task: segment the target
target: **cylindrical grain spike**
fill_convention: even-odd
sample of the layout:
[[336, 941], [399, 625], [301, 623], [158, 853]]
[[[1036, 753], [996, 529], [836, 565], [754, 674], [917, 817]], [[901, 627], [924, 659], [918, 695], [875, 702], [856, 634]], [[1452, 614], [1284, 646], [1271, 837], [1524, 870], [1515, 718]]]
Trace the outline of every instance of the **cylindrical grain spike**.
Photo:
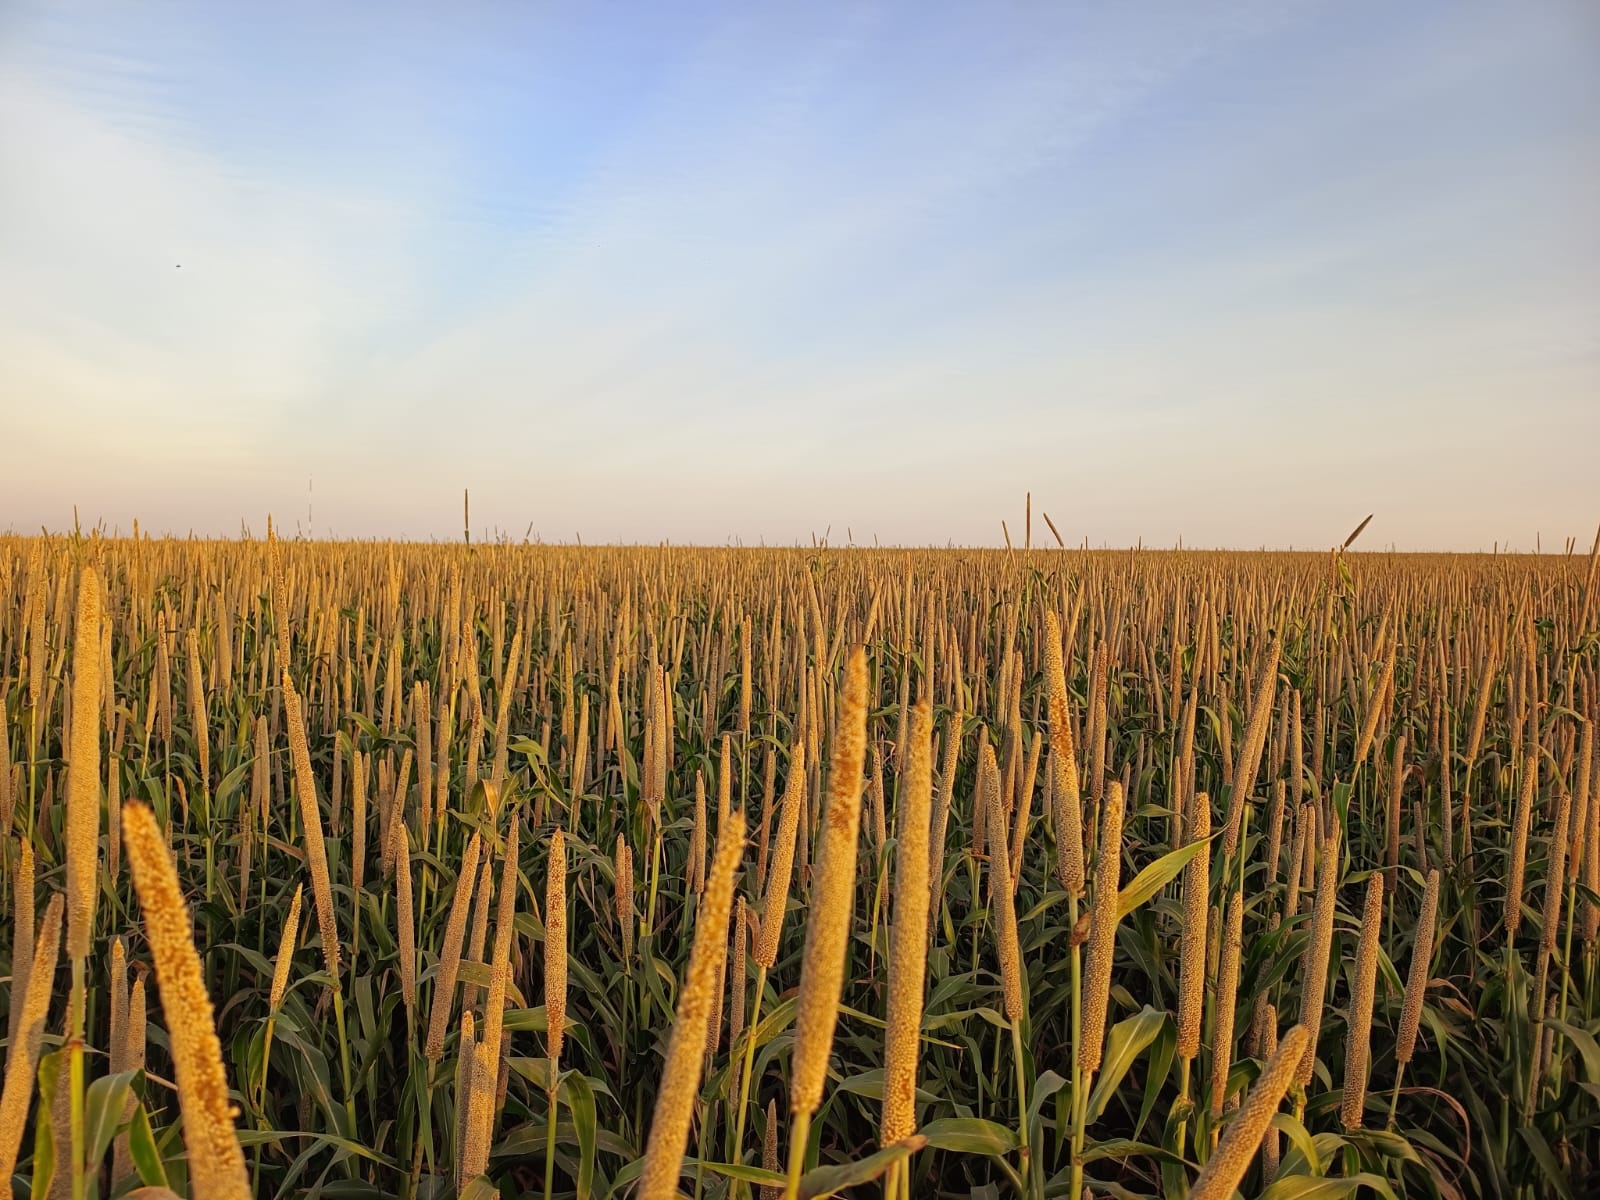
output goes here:
[[986, 804], [989, 815], [989, 828], [996, 833], [989, 857], [989, 903], [995, 922], [996, 953], [1000, 962], [1004, 1013], [1008, 1021], [1017, 1022], [1021, 1020], [1023, 1009], [1020, 951], [1009, 865], [1003, 833], [1005, 825], [998, 766], [992, 745], [982, 746], [980, 769], [980, 803]]
[[696, 926], [695, 935], [671, 1031], [637, 1193], [641, 1200], [674, 1200], [696, 1100], [715, 984], [723, 969], [735, 874], [744, 850], [745, 821], [742, 812], [730, 815], [728, 826], [719, 835], [711, 873]]
[[0, 1179], [8, 1180], [12, 1177], [32, 1095], [59, 953], [63, 898], [59, 892], [51, 897], [39, 929], [29, 969], [27, 990], [19, 1005], [13, 990], [12, 1001], [18, 1012], [15, 1034], [9, 1045], [3, 1087], [0, 1091]]
[[1087, 964], [1082, 1005], [1081, 1039], [1077, 1048], [1079, 1068], [1088, 1075], [1099, 1069], [1102, 1058], [1114, 952], [1121, 862], [1124, 792], [1119, 782], [1112, 781], [1106, 790], [1094, 873]]
[[494, 1112], [495, 1070], [510, 974], [510, 962], [519, 874], [520, 817], [513, 815], [508, 833], [497, 902], [493, 953], [490, 965], [490, 984], [485, 1003], [481, 1041], [486, 1055], [489, 1093], [484, 1128], [474, 1131], [486, 1147], [492, 1138]]
[[141, 906], [168, 1025], [192, 1190], [206, 1199], [249, 1198], [250, 1186], [243, 1155], [235, 1132], [224, 1064], [199, 957], [192, 940], [189, 915], [171, 857], [151, 809], [132, 801], [123, 808], [124, 842]]
[[[1192, 1061], [1199, 1053], [1204, 993], [1210, 880], [1210, 847], [1196, 854], [1185, 867], [1182, 888], [1183, 926], [1181, 938], [1177, 1017], [1177, 1053], [1181, 1059]], [[1191, 805], [1188, 822], [1189, 840], [1194, 843], [1210, 837], [1211, 809], [1208, 793], [1197, 792]]]
[[67, 920], [67, 951], [69, 959], [82, 960], [89, 954], [99, 887], [97, 878], [100, 807], [101, 598], [99, 577], [92, 567], [83, 567], [79, 579], [72, 673], [70, 746], [66, 806]]
[[9, 990], [8, 1047], [17, 1045], [18, 1027], [23, 1007], [18, 998], [28, 996], [28, 985], [35, 946], [35, 868], [31, 841], [24, 835], [19, 840], [19, 854], [17, 872], [13, 884], [13, 921], [12, 976]]
[[[121, 1050], [120, 1071], [142, 1071], [146, 1065], [146, 1042], [147, 1010], [146, 981], [142, 969], [134, 980], [129, 992], [125, 1022], [125, 1034]], [[125, 1131], [116, 1135], [113, 1150], [112, 1181], [114, 1185], [133, 1174], [133, 1167], [129, 1134]], [[134, 1096], [130, 1094], [124, 1109], [124, 1120], [131, 1118], [137, 1102]]]
[[1345, 1073], [1341, 1110], [1341, 1122], [1346, 1131], [1362, 1128], [1371, 1045], [1370, 1041], [1379, 944], [1381, 933], [1384, 887], [1384, 876], [1375, 872], [1369, 879], [1359, 936], [1349, 1008], [1349, 1018], [1346, 1042]]
[[411, 870], [409, 829], [402, 813], [397, 811], [392, 819], [390, 828], [391, 856], [395, 871], [395, 914], [402, 999], [409, 1014], [416, 1008], [416, 974], [415, 917], [413, 905], [413, 883]]
[[789, 773], [781, 804], [778, 833], [772, 850], [757, 939], [753, 957], [759, 965], [769, 970], [775, 966], [789, 895], [799, 819], [806, 799], [805, 745], [798, 738], [791, 748]]
[[274, 966], [274, 970], [269, 992], [268, 1010], [275, 1013], [280, 1005], [287, 986], [299, 925], [302, 903], [302, 885], [297, 883], [282, 932]]
[[[1261, 1144], [1262, 1179], [1264, 1184], [1270, 1184], [1276, 1177], [1280, 1163], [1280, 1134], [1269, 1125], [1263, 1136]], [[1265, 1007], [1262, 1059], [1269, 1062], [1277, 1053], [1279, 1046], [1278, 1021], [1276, 1007], [1270, 1004]]]
[[1504, 904], [1504, 930], [1506, 946], [1511, 946], [1520, 927], [1523, 889], [1528, 840], [1538, 774], [1538, 757], [1531, 753], [1525, 757], [1522, 782], [1515, 814], [1509, 871]]
[[792, 1112], [811, 1114], [819, 1107], [841, 996], [853, 908], [866, 736], [867, 698], [867, 667], [864, 647], [857, 645], [850, 654], [836, 726], [829, 788], [822, 824], [813, 905], [809, 914], [799, 994], [790, 1091]]
[[1312, 1078], [1325, 1001], [1336, 906], [1339, 869], [1339, 837], [1335, 827], [1323, 841], [1309, 933], [1302, 959], [1301, 1027], [1310, 1035], [1295, 1079], [1300, 1087], [1308, 1086]]
[[1216, 987], [1216, 999], [1213, 1024], [1212, 1070], [1210, 1085], [1210, 1110], [1213, 1121], [1221, 1117], [1227, 1081], [1232, 1064], [1242, 938], [1243, 896], [1236, 891], [1230, 895], [1225, 920]]
[[128, 995], [128, 974], [123, 940], [119, 935], [112, 940], [109, 980], [110, 995], [109, 1004], [108, 1066], [113, 1074], [118, 1073], [125, 1069], [121, 1064], [125, 1053]]
[[288, 673], [285, 669], [281, 678], [286, 721], [288, 728], [295, 785], [299, 800], [307, 865], [311, 874], [325, 967], [337, 990], [340, 982], [340, 962], [339, 943], [320, 814], [300, 698]]
[[548, 1058], [552, 1064], [559, 1064], [564, 1033], [567, 993], [567, 969], [566, 854], [564, 833], [558, 827], [551, 837], [545, 896], [545, 1001], [547, 1017], [546, 1045]]
[[615, 894], [615, 908], [618, 922], [625, 970], [632, 959], [635, 915], [633, 889], [633, 853], [623, 834], [619, 832], [617, 836], [614, 864]]
[[442, 1059], [445, 1039], [453, 1006], [467, 923], [477, 877], [482, 835], [475, 831], [468, 843], [458, 873], [435, 978], [432, 1005], [424, 1052], [428, 1061], [436, 1063]]
[[[777, 1174], [781, 1169], [778, 1150], [778, 1133], [776, 1103], [775, 1099], [769, 1099], [766, 1111], [766, 1127], [764, 1132], [762, 1165], [764, 1170]], [[760, 1200], [781, 1200], [784, 1188], [777, 1185], [762, 1185], [760, 1191]]]
[[1228, 1125], [1219, 1143], [1189, 1192], [1189, 1200], [1231, 1200], [1295, 1076], [1296, 1064], [1313, 1051], [1311, 1034], [1302, 1026], [1296, 1026], [1285, 1035]]
[[1257, 674], [1241, 757], [1237, 767], [1230, 795], [1224, 846], [1225, 855], [1231, 857], [1236, 852], [1244, 808], [1251, 798], [1265, 745], [1273, 704], [1280, 651], [1280, 641], [1275, 635], [1264, 652]]
[[[926, 902], [929, 864], [928, 843], [931, 814], [931, 705], [925, 696], [913, 710], [909, 733], [909, 765], [897, 842], [894, 917], [891, 937], [883, 1102], [879, 1145], [894, 1143], [913, 1133], [918, 1050], [926, 972], [928, 906]], [[1012, 903], [1009, 889], [995, 902], [1009, 907]]]
[[1437, 867], [1429, 872], [1416, 925], [1416, 935], [1409, 967], [1397, 1037], [1395, 1054], [1396, 1062], [1402, 1066], [1409, 1063], [1413, 1055], [1419, 1029], [1421, 1012], [1430, 972], [1440, 888], [1440, 873]]

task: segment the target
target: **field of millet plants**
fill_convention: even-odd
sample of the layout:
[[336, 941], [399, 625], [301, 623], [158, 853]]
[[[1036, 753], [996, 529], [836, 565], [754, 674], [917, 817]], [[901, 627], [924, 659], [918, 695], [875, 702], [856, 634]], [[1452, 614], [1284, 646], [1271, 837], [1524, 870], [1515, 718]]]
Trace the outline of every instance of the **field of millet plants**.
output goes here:
[[1600, 1190], [1600, 768], [1600, 581], [1595, 557], [1067, 551], [724, 550], [285, 542], [0, 538], [0, 937], [6, 1039], [0, 1170], [16, 1197], [183, 1197], [901, 1197], [1579, 1197]]

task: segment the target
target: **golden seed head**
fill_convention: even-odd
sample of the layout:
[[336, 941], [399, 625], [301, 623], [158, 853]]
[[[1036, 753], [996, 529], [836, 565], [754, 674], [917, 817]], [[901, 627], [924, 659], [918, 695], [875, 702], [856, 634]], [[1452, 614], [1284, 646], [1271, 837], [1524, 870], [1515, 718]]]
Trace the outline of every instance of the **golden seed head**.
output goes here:
[[435, 980], [431, 1012], [424, 1050], [428, 1062], [437, 1062], [442, 1059], [445, 1039], [454, 1002], [454, 994], [459, 971], [467, 922], [478, 871], [478, 862], [481, 850], [481, 834], [475, 831], [468, 843], [457, 878]]
[[[391, 819], [390, 832], [391, 857], [395, 872], [396, 907], [395, 912], [402, 998], [408, 1010], [414, 1009], [416, 998], [416, 966], [415, 927], [409, 842], [409, 832], [403, 814], [397, 811]], [[397, 810], [402, 802], [397, 799], [395, 805]]]
[[[510, 961], [519, 873], [520, 816], [513, 816], [507, 838], [496, 911], [494, 944], [490, 968], [490, 984], [485, 1002], [481, 1046], [486, 1062], [496, 1064], [510, 978]], [[496, 1068], [491, 1065], [486, 1068], [488, 1093], [484, 1108], [479, 1106], [476, 1081], [474, 1085], [473, 1134], [481, 1140], [487, 1162], [487, 1147], [492, 1138], [495, 1112]]]
[[1231, 1200], [1295, 1076], [1296, 1066], [1303, 1056], [1314, 1052], [1312, 1037], [1303, 1026], [1296, 1026], [1284, 1036], [1227, 1126], [1221, 1139], [1189, 1193], [1190, 1200]]
[[1341, 1107], [1341, 1122], [1346, 1131], [1362, 1128], [1370, 1052], [1370, 1039], [1383, 906], [1384, 882], [1382, 874], [1375, 871], [1369, 879], [1360, 931], [1349, 1011], [1349, 1021], [1346, 1042], [1345, 1076]]
[[866, 738], [867, 670], [864, 647], [857, 645], [850, 654], [836, 725], [828, 795], [820, 833], [814, 901], [809, 914], [798, 1002], [791, 1080], [791, 1109], [797, 1113], [813, 1113], [820, 1104], [842, 990], [846, 953], [853, 910]]
[[614, 863], [615, 881], [615, 902], [625, 963], [631, 961], [632, 955], [635, 917], [633, 889], [633, 853], [623, 834], [619, 833], [617, 837]]
[[695, 775], [693, 822], [691, 833], [688, 864], [688, 879], [691, 889], [697, 894], [703, 892], [705, 884], [706, 856], [706, 801], [703, 775], [698, 770]]
[[735, 903], [731, 933], [732, 949], [732, 962], [730, 968], [730, 1003], [729, 1044], [731, 1048], [737, 1046], [744, 1029], [746, 992], [745, 983], [747, 970], [748, 944], [748, 923], [745, 896], [739, 893], [735, 899]]
[[[1198, 853], [1185, 867], [1182, 887], [1183, 927], [1180, 945], [1180, 966], [1177, 1017], [1177, 1053], [1181, 1059], [1193, 1060], [1199, 1052], [1205, 977], [1210, 876], [1209, 848]], [[1189, 842], [1200, 841], [1210, 836], [1211, 814], [1209, 795], [1197, 791], [1190, 806], [1188, 824]]]
[[1002, 834], [1005, 824], [999, 770], [992, 745], [986, 744], [982, 747], [980, 769], [980, 794], [987, 806], [989, 830], [994, 831], [988, 863], [989, 869], [989, 902], [995, 921], [996, 947], [1001, 969], [1003, 1005], [1007, 1020], [1015, 1022], [1021, 1019], [1023, 1006], [1020, 953], [1008, 854]]
[[[35, 876], [33, 851], [30, 838], [19, 837], [19, 856], [16, 879], [13, 884], [13, 930], [11, 996], [26, 996], [35, 944]], [[8, 1043], [15, 1044], [22, 1008], [21, 1004], [12, 1001], [10, 1005]]]
[[462, 1168], [464, 1180], [472, 1180], [487, 1171], [494, 1119], [497, 1042], [491, 1043], [486, 1038], [473, 1044], [469, 1073], [470, 1083]]
[[[879, 1141], [884, 1146], [914, 1133], [914, 1105], [917, 1073], [916, 1069], [926, 973], [927, 934], [929, 915], [927, 902], [932, 783], [931, 750], [932, 704], [924, 697], [912, 712], [909, 734], [909, 761], [896, 854], [894, 921], [891, 934], [883, 1104]], [[1009, 887], [1002, 902], [1009, 907], [1011, 900]]]
[[743, 812], [731, 814], [727, 827], [719, 835], [708, 884], [696, 922], [695, 935], [672, 1027], [637, 1193], [641, 1200], [673, 1200], [678, 1194], [678, 1182], [697, 1096], [714, 998], [726, 959], [727, 938], [735, 875], [744, 850], [745, 822]]
[[805, 749], [803, 740], [796, 739], [791, 749], [789, 773], [782, 799], [777, 840], [772, 850], [757, 939], [753, 957], [758, 964], [770, 971], [775, 965], [789, 896], [799, 819], [806, 800], [805, 787]]
[[1120, 877], [1124, 795], [1121, 783], [1114, 781], [1108, 785], [1103, 806], [1101, 830], [1097, 848], [1080, 1041], [1077, 1050], [1080, 1069], [1090, 1074], [1099, 1069], [1102, 1057], [1114, 952]]
[[339, 986], [340, 968], [339, 943], [314, 775], [311, 765], [304, 718], [300, 698], [286, 669], [281, 678], [286, 722], [288, 729], [294, 778], [300, 806], [307, 864], [312, 878], [324, 963], [336, 990]]
[[302, 885], [297, 883], [280, 940], [269, 995], [269, 1011], [276, 1013], [286, 989], [296, 941], [302, 904]]
[[1277, 671], [1281, 647], [1279, 639], [1273, 636], [1262, 656], [1255, 681], [1252, 703], [1240, 760], [1236, 768], [1228, 808], [1228, 820], [1224, 842], [1224, 855], [1231, 856], [1236, 852], [1244, 808], [1253, 792], [1273, 709], [1273, 695], [1276, 687]]
[[110, 987], [108, 1056], [111, 1073], [118, 1073], [124, 1069], [120, 1063], [125, 1048], [128, 995], [128, 975], [123, 939], [119, 935], [112, 940], [109, 980]]
[[[766, 1124], [763, 1142], [763, 1152], [762, 1165], [764, 1170], [775, 1173], [781, 1170], [778, 1152], [778, 1132], [776, 1103], [774, 1099], [769, 1099], [766, 1111]], [[774, 1185], [762, 1185], [760, 1192], [761, 1200], [781, 1200], [784, 1188]]]
[[11, 1179], [32, 1095], [59, 954], [63, 897], [57, 892], [49, 901], [34, 947], [28, 975], [27, 990], [20, 1004], [15, 1035], [8, 1051], [3, 1088], [0, 1092], [0, 1179]]
[[67, 951], [72, 960], [88, 957], [96, 907], [100, 816], [101, 595], [99, 578], [93, 567], [86, 566], [80, 571], [72, 672], [70, 750], [66, 803], [67, 917]]
[[122, 810], [124, 842], [143, 913], [144, 923], [167, 1019], [193, 1190], [198, 1196], [247, 1200], [251, 1188], [235, 1130], [221, 1048], [214, 1024], [212, 1004], [205, 987], [200, 959], [192, 940], [190, 920], [171, 857], [152, 810], [140, 803], [128, 802]]
[[146, 1064], [146, 1034], [148, 1021], [147, 1006], [147, 985], [144, 971], [142, 968], [136, 975], [130, 987], [126, 1021], [123, 1061], [125, 1070], [142, 1070]]
[[559, 1062], [564, 1032], [567, 994], [567, 966], [566, 855], [564, 833], [558, 828], [551, 837], [545, 903], [545, 999], [547, 1015], [547, 1057], [553, 1062]]
[[1398, 1029], [1395, 1056], [1398, 1064], [1408, 1064], [1413, 1055], [1419, 1029], [1421, 1012], [1430, 972], [1440, 888], [1440, 871], [1434, 867], [1428, 874], [1416, 926], [1416, 936], [1404, 994], [1402, 1013]]
[[1510, 867], [1505, 896], [1504, 927], [1506, 943], [1510, 946], [1520, 927], [1522, 900], [1529, 833], [1538, 775], [1538, 756], [1529, 752], [1524, 762], [1522, 782], [1515, 813]]
[[1216, 985], [1211, 1082], [1210, 1087], [1210, 1109], [1213, 1120], [1219, 1119], [1223, 1110], [1227, 1080], [1232, 1064], [1240, 961], [1242, 946], [1242, 923], [1243, 895], [1236, 891], [1230, 895], [1224, 925]]
[[1322, 841], [1316, 891], [1313, 903], [1309, 933], [1302, 960], [1301, 1024], [1310, 1036], [1295, 1079], [1299, 1086], [1306, 1087], [1311, 1083], [1324, 1008], [1337, 898], [1337, 884], [1339, 872], [1339, 836], [1335, 826]]

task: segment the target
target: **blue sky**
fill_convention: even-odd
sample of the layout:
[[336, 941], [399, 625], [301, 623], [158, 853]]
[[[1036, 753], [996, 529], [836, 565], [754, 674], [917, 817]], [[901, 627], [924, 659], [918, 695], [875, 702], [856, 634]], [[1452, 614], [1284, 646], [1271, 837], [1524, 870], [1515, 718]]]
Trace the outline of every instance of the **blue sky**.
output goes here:
[[1536, 2], [878, 5], [101, 5], [10, 0], [0, 23], [0, 530], [89, 523], [228, 533], [278, 518], [319, 535], [458, 537], [460, 490], [472, 488], [475, 524], [562, 540], [802, 542], [826, 528], [884, 542], [995, 544], [1029, 491], [1073, 543], [1328, 546], [1372, 510], [1371, 543], [1458, 549], [1591, 538], [1600, 512], [1600, 10], [1587, 0]]

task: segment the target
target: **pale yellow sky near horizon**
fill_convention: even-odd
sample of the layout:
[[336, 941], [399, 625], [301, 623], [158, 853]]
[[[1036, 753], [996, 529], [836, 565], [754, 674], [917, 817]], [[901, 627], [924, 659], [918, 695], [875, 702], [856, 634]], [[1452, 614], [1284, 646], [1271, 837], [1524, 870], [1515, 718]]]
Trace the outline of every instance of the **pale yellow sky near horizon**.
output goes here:
[[485, 8], [466, 16], [159, 4], [134, 9], [17, 0], [0, 25], [0, 532], [92, 525], [233, 536], [273, 513], [288, 534], [457, 540], [464, 487], [471, 487], [475, 530], [550, 541], [805, 544], [831, 526], [833, 543], [1000, 545], [1002, 518], [1019, 541], [1025, 491], [1072, 545], [1332, 546], [1372, 510], [1363, 549], [1588, 549], [1600, 511], [1600, 168], [1600, 10], [1577, 0], [1542, 5], [1265, 3], [1017, 6], [1004, 19], [891, 5], [750, 13], [708, 3], [622, 29], [604, 13]]

